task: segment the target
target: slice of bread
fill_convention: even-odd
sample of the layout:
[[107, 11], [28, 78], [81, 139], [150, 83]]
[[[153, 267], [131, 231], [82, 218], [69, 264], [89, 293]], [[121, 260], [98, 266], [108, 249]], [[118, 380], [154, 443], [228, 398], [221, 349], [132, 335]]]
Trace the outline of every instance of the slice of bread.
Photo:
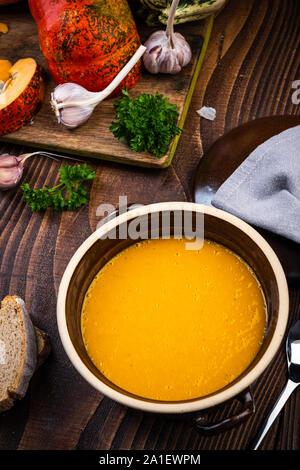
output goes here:
[[50, 346], [47, 335], [33, 325], [23, 300], [17, 296], [6, 296], [1, 303], [0, 316], [0, 412], [8, 409], [12, 407], [15, 399], [20, 399], [24, 397], [27, 391], [30, 380], [36, 368], [48, 354]]

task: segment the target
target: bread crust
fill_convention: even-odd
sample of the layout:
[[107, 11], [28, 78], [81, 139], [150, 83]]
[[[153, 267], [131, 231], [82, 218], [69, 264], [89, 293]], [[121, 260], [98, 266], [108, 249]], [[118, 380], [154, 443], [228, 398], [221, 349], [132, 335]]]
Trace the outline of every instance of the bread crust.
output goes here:
[[24, 349], [21, 362], [19, 366], [19, 370], [15, 382], [9, 385], [6, 392], [2, 396], [0, 403], [0, 411], [4, 411], [10, 409], [13, 405], [15, 399], [21, 399], [26, 395], [30, 380], [36, 368], [37, 362], [37, 342], [35, 330], [23, 300], [18, 296], [6, 296], [1, 303], [1, 307], [7, 302], [11, 303], [16, 313], [20, 317], [21, 321], [22, 333], [24, 341]]
[[17, 296], [11, 297], [14, 299], [17, 305], [16, 305], [20, 315], [22, 315], [23, 321], [25, 344], [25, 351], [22, 370], [21, 369], [18, 377], [18, 381], [10, 392], [15, 397], [20, 399], [24, 397], [27, 391], [30, 380], [33, 374], [36, 367], [37, 359], [37, 348], [36, 337], [33, 325], [26, 308], [25, 303], [21, 298]]

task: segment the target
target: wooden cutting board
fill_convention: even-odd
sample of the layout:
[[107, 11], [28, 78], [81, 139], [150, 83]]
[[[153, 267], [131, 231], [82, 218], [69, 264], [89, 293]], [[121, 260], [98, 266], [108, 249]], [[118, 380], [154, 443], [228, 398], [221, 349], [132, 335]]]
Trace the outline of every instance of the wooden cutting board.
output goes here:
[[[25, 145], [64, 154], [70, 154], [98, 158], [130, 164], [160, 168], [164, 168], [170, 165], [180, 136], [176, 137], [170, 144], [167, 154], [163, 158], [158, 158], [148, 153], [136, 153], [131, 151], [127, 145], [118, 141], [108, 129], [115, 116], [113, 104], [115, 99], [106, 100], [97, 107], [92, 116], [84, 125], [74, 130], [67, 130], [58, 124], [50, 106], [50, 94], [55, 87], [47, 68], [46, 62], [40, 50], [38, 36], [37, 27], [26, 6], [20, 6], [11, 8], [1, 9], [1, 21], [6, 23], [9, 29], [8, 33], [0, 36], [0, 58], [8, 59], [12, 62], [25, 57], [33, 57], [41, 64], [45, 72], [46, 95], [42, 107], [32, 123], [13, 133], [0, 138], [3, 142]], [[130, 93], [133, 98], [142, 93], [153, 93], [157, 91], [170, 99], [170, 101], [178, 106], [180, 115], [179, 125], [182, 129], [206, 49], [213, 23], [213, 17], [204, 21], [180, 26], [175, 29], [182, 33], [191, 45], [193, 56], [190, 64], [177, 75], [153, 75], [145, 71], [142, 78]], [[142, 42], [146, 40], [153, 30], [143, 24], [138, 27]]]

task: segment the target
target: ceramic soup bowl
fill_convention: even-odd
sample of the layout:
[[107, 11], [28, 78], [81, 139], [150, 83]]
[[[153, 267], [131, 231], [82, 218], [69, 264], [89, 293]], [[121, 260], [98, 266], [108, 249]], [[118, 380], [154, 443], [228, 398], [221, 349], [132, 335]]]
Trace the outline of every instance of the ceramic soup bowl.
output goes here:
[[[281, 265], [275, 253], [265, 240], [257, 231], [237, 217], [209, 206], [184, 202], [164, 202], [135, 208], [108, 220], [89, 237], [83, 243], [72, 257], [64, 273], [59, 289], [57, 307], [57, 318], [60, 337], [68, 357], [81, 376], [100, 392], [125, 405], [149, 412], [155, 412], [172, 414], [193, 413], [208, 409], [235, 397], [240, 397], [244, 403], [245, 409], [232, 418], [227, 418], [217, 425], [207, 425], [206, 430], [217, 430], [229, 427], [247, 417], [254, 412], [254, 405], [249, 393], [249, 388], [264, 371], [273, 359], [281, 343], [287, 324], [289, 303], [287, 282]], [[247, 369], [235, 380], [224, 388], [204, 397], [178, 402], [165, 402], [146, 399], [136, 396], [121, 389], [112, 383], [94, 366], [87, 353], [83, 342], [81, 330], [81, 314], [83, 301], [87, 290], [94, 277], [107, 261], [137, 240], [124, 235], [124, 230], [132, 221], [143, 220], [149, 221], [147, 233], [141, 234], [141, 238], [150, 238], [151, 217], [157, 215], [160, 231], [162, 227], [162, 214], [171, 213], [169, 225], [171, 236], [177, 229], [178, 222], [172, 214], [189, 214], [194, 229], [200, 213], [204, 221], [204, 237], [224, 245], [245, 260], [257, 276], [264, 293], [267, 311], [267, 326], [263, 343], [256, 357]], [[205, 430], [205, 426], [198, 420], [199, 427]]]

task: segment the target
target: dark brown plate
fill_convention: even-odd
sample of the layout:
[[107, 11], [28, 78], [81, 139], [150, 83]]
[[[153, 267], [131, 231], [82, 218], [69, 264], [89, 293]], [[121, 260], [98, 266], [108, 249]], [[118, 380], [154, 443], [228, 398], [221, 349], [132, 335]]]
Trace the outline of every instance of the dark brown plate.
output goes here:
[[[300, 116], [273, 116], [260, 118], [246, 123], [239, 126], [218, 139], [209, 149], [202, 158], [195, 174], [194, 183], [193, 196], [195, 202], [210, 205], [212, 198], [218, 189], [225, 181], [249, 155], [256, 147], [271, 137], [289, 128], [300, 124]], [[285, 238], [274, 234], [265, 230], [255, 227], [273, 248], [281, 262], [288, 280], [289, 284], [299, 283], [300, 279], [300, 245]]]

